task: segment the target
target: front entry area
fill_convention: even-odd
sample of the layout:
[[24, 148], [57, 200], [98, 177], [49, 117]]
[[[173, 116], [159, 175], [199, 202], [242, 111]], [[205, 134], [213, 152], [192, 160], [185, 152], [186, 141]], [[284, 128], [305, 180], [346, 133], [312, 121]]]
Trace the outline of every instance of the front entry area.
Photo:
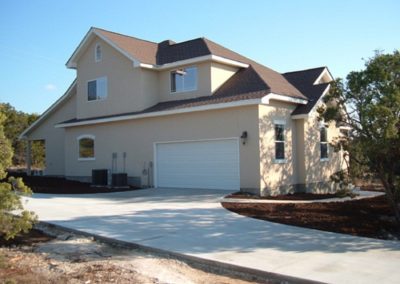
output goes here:
[[154, 159], [155, 163], [155, 187], [178, 188], [196, 188], [213, 189], [236, 190], [240, 190], [240, 173], [239, 150], [239, 141], [235, 138], [230, 139], [207, 140], [197, 141], [173, 142], [163, 142], [155, 143], [155, 155]]

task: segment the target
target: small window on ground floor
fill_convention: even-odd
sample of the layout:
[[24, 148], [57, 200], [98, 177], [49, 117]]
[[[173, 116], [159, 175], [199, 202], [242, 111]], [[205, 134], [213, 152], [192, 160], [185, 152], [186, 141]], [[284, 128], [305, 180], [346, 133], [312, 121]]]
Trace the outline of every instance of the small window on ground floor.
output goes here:
[[94, 136], [80, 136], [82, 137], [78, 137], [79, 151], [79, 159], [94, 159], [95, 155], [94, 148]]
[[320, 128], [320, 159], [323, 160], [327, 160], [328, 158], [328, 150], [327, 133], [327, 128], [324, 126]]
[[284, 133], [285, 125], [283, 124], [275, 124], [275, 160], [278, 161], [283, 161], [285, 158], [285, 137]]

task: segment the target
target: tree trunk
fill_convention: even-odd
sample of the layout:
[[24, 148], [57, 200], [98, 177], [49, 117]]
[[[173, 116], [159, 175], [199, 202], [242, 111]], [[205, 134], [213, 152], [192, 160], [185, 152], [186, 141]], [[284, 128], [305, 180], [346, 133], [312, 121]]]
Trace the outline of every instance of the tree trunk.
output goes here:
[[399, 227], [400, 227], [400, 209], [395, 199], [395, 194], [394, 196], [395, 191], [395, 187], [394, 184], [388, 182], [388, 181], [385, 177], [385, 175], [381, 172], [380, 171], [379, 176], [381, 181], [384, 187], [386, 193], [386, 197], [388, 201], [394, 212], [395, 218]]

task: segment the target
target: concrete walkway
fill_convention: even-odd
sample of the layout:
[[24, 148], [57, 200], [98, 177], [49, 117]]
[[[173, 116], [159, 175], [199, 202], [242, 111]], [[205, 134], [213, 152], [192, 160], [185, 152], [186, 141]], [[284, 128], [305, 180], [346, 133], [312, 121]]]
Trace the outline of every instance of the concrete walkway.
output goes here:
[[247, 218], [230, 212], [221, 207], [219, 201], [228, 192], [222, 191], [175, 189], [152, 189], [130, 192], [84, 195], [59, 195], [35, 194], [33, 198], [27, 198], [27, 208], [36, 212], [41, 220], [83, 231], [134, 243], [208, 259], [291, 276], [332, 283], [400, 283], [400, 275], [398, 268], [400, 261], [400, 242], [363, 238], [284, 225]]

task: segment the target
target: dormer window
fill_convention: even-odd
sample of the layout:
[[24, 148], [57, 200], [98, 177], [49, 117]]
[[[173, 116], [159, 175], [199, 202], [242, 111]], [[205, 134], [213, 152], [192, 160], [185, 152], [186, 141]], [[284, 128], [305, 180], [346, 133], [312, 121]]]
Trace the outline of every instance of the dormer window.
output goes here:
[[197, 67], [190, 67], [186, 68], [183, 68], [171, 71], [171, 76], [170, 74], [171, 82], [171, 93], [185, 92], [189, 91], [193, 91], [197, 90]]
[[100, 62], [102, 59], [102, 51], [101, 46], [98, 42], [95, 47], [95, 60], [96, 62]]

